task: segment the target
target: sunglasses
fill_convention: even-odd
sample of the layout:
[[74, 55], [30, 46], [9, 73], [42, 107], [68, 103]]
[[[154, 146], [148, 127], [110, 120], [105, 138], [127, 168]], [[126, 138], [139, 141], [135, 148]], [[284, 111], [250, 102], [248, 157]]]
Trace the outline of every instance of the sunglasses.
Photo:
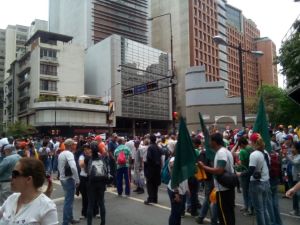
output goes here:
[[22, 173], [16, 170], [13, 170], [11, 175], [13, 180], [14, 179], [15, 179], [19, 177], [24, 176], [24, 174], [20, 174]]

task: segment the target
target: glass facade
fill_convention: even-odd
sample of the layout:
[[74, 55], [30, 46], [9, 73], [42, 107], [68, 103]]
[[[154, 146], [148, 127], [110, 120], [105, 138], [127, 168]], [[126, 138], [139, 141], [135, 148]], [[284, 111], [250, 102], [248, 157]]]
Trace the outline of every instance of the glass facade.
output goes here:
[[226, 5], [227, 19], [229, 24], [230, 24], [238, 29], [238, 31], [242, 32], [242, 15], [240, 10], [234, 8], [229, 5]]
[[157, 80], [158, 88], [160, 90], [154, 90], [151, 92], [122, 98], [122, 117], [156, 120], [170, 120], [169, 88], [167, 88], [169, 84], [169, 78], [165, 78], [169, 75], [169, 62], [167, 53], [161, 51], [145, 45], [125, 38], [121, 38], [121, 80], [122, 90], [128, 89], [134, 86], [139, 85]]

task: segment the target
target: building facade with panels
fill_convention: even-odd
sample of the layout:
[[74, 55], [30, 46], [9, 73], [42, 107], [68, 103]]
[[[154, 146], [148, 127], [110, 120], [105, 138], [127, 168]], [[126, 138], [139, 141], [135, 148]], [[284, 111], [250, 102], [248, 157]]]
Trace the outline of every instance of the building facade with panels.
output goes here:
[[[88, 49], [85, 62], [85, 93], [93, 95], [98, 95], [103, 96], [108, 101], [113, 101], [115, 106], [114, 116], [116, 117], [116, 126], [115, 131], [121, 134], [127, 135], [131, 134], [136, 135], [143, 135], [152, 131], [168, 132], [167, 131], [171, 121], [170, 98], [169, 77], [169, 59], [168, 54], [162, 51], [117, 35], [113, 35]], [[157, 90], [143, 94], [124, 96], [123, 91], [132, 89], [135, 86], [148, 83], [153, 81], [157, 81]]]
[[108, 37], [113, 34], [117, 34], [138, 42], [146, 44], [148, 43], [147, 32], [148, 0], [128, 0], [124, 1], [114, 0], [75, 0], [71, 1], [65, 0], [50, 0], [49, 5], [49, 28], [51, 32], [66, 34], [74, 37], [74, 43], [78, 43], [87, 48]]
[[39, 130], [39, 134], [68, 136], [80, 133], [83, 126], [85, 134], [93, 132], [97, 129], [102, 129], [104, 133], [107, 126], [106, 118], [108, 107], [103, 105], [99, 97], [84, 96], [84, 50], [82, 46], [71, 43], [72, 37], [43, 31], [37, 31], [26, 43], [26, 53], [12, 63], [8, 71], [9, 75], [5, 81], [5, 96], [4, 121], [6, 125], [18, 121], [35, 126]]
[[1, 105], [0, 110], [0, 131], [4, 130], [3, 129], [3, 122], [2, 124], [3, 118], [3, 103], [4, 105], [3, 98], [3, 92], [4, 92], [3, 88], [5, 69], [5, 31], [4, 29], [0, 29], [0, 107]]
[[[243, 48], [251, 50], [257, 50], [256, 45], [256, 39], [260, 36], [260, 32], [253, 21], [244, 17], [241, 10], [227, 4], [226, 0], [191, 0], [187, 1], [173, 0], [167, 0], [163, 1], [157, 0], [151, 0], [151, 16], [153, 17], [170, 12], [172, 16], [173, 25], [172, 23], [174, 42], [174, 60], [176, 77], [178, 81], [176, 97], [177, 97], [177, 109], [185, 116], [185, 97], [184, 99], [185, 83], [184, 75], [188, 67], [205, 65], [206, 81], [210, 82], [219, 81], [224, 81], [228, 96], [239, 96], [240, 92], [238, 52], [231, 48], [214, 43], [213, 37], [217, 35], [232, 44], [237, 45], [241, 42]], [[244, 76], [244, 89], [246, 97], [255, 95], [258, 87], [259, 66], [256, 58], [248, 54], [243, 54]], [[153, 47], [170, 52], [170, 25], [167, 17], [165, 18], [159, 18], [152, 21], [151, 30], [152, 37], [151, 38]]]

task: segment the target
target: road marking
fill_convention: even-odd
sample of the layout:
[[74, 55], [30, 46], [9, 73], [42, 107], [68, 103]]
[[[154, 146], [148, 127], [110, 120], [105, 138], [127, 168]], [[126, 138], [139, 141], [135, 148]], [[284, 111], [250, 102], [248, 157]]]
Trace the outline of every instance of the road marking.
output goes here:
[[[290, 215], [286, 213], [282, 213], [281, 211], [280, 215], [287, 217], [293, 218], [295, 219], [299, 219], [299, 217]], [[171, 210], [170, 208], [162, 205], [156, 204], [150, 204], [156, 207], [162, 208], [167, 210]], [[128, 197], [126, 198], [131, 199], [135, 201], [143, 203], [144, 201], [140, 199], [132, 197]], [[54, 202], [59, 202], [65, 199], [62, 197], [60, 198], [53, 199]], [[109, 187], [107, 192], [112, 194], [117, 195], [117, 193], [113, 191], [112, 191]], [[56, 184], [61, 186], [61, 184], [59, 180], [53, 180], [52, 182]], [[243, 207], [243, 205], [238, 203], [235, 203], [236, 207], [237, 206]], [[163, 191], [167, 191], [167, 189], [165, 188], [158, 188]], [[198, 196], [202, 199], [205, 197], [199, 194]], [[209, 220], [205, 220], [209, 222], [211, 221]], [[78, 197], [76, 198], [80, 198], [82, 197]]]
[[[296, 219], [299, 219], [299, 217], [290, 215], [291, 214], [283, 213], [281, 211], [280, 215]], [[237, 206], [243, 207], [243, 205], [238, 203], [235, 203], [236, 207]], [[159, 188], [160, 190], [167, 191], [167, 189], [165, 188]], [[201, 199], [205, 199], [203, 198], [205, 197], [199, 194], [198, 195]]]

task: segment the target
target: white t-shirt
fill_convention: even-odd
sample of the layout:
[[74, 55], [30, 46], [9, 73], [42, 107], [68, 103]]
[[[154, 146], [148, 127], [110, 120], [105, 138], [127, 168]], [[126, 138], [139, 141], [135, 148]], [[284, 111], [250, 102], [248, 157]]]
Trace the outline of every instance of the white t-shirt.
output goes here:
[[126, 146], [130, 149], [132, 157], [133, 160], [135, 156], [134, 152], [135, 154], [135, 149], [134, 142], [135, 141], [131, 140], [127, 142], [126, 141], [125, 146]]
[[[86, 172], [85, 173], [85, 168], [81, 168], [80, 172], [80, 176], [87, 177], [88, 176]], [[85, 160], [85, 156], [84, 155], [80, 155], [79, 160], [80, 161], [84, 160], [83, 161]]]
[[[268, 181], [269, 179], [269, 172], [266, 160], [265, 161], [264, 154], [260, 151], [256, 150], [250, 154], [249, 167], [255, 167], [255, 172], [261, 172], [261, 177], [260, 181]], [[250, 179], [251, 181], [255, 181], [256, 180], [252, 175]]]
[[77, 169], [73, 153], [72, 154], [69, 150], [65, 150], [59, 154], [58, 161], [58, 168], [60, 175], [60, 180], [65, 180], [71, 177], [65, 177], [65, 169], [64, 169], [67, 161], [71, 169], [73, 174], [72, 177], [75, 181], [77, 183], [79, 183], [79, 178]]
[[143, 158], [143, 162], [146, 162], [147, 160], [147, 152], [149, 145], [145, 146], [147, 145], [141, 145], [140, 147], [142, 151]]
[[[214, 163], [214, 168], [217, 168], [217, 162], [221, 160], [224, 161], [226, 161], [226, 165], [224, 169], [229, 172], [234, 172], [233, 165], [234, 160], [233, 159], [231, 152], [224, 147], [221, 147], [217, 152], [215, 156]], [[216, 179], [214, 179], [214, 185], [217, 191], [225, 191], [230, 189], [228, 188], [227, 188], [218, 183]]]
[[35, 199], [31, 202], [27, 204], [22, 206], [19, 210], [17, 214], [15, 212], [17, 207], [17, 203], [20, 193], [14, 193], [8, 197], [8, 198], [0, 208], [0, 225], [18, 225], [16, 224], [25, 225], [57, 225], [58, 223], [57, 209], [55, 203], [45, 195], [41, 194]]
[[177, 141], [172, 139], [169, 139], [168, 142], [168, 149], [173, 153], [174, 153], [176, 144], [177, 144]]
[[[177, 188], [180, 195], [185, 195], [188, 190], [189, 190], [188, 185], [188, 181], [187, 179], [183, 181], [182, 181]], [[175, 160], [175, 157], [172, 157], [169, 162], [168, 168], [170, 172], [171, 170], [171, 165], [173, 165]], [[175, 190], [171, 188], [171, 178], [168, 184], [168, 189], [172, 191], [173, 193], [174, 191]]]

